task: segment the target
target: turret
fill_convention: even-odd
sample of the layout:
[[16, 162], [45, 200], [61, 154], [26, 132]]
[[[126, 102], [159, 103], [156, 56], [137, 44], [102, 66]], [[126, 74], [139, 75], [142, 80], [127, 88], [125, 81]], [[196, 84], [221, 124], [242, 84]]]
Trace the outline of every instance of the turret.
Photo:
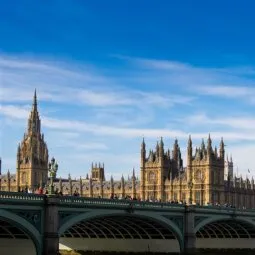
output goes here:
[[167, 153], [167, 157], [169, 161], [171, 158], [170, 151], [168, 148]]
[[92, 178], [90, 175], [89, 182], [89, 197], [93, 197], [93, 183]]
[[122, 173], [121, 182], [121, 188], [122, 198], [124, 198], [125, 194], [125, 182], [123, 174]]
[[205, 146], [204, 139], [202, 137], [201, 147], [201, 151], [204, 153], [206, 149], [205, 150]]
[[212, 152], [212, 141], [210, 135], [211, 134], [209, 134], [207, 142], [207, 154], [208, 160], [211, 160]]
[[163, 158], [164, 152], [164, 146], [163, 139], [161, 136], [159, 147], [159, 157], [162, 158]]
[[105, 179], [104, 168], [104, 164], [101, 164], [99, 161], [99, 164], [95, 163], [96, 164], [92, 163], [91, 168], [91, 173], [93, 181], [104, 181]]
[[141, 166], [145, 163], [146, 155], [146, 145], [144, 139], [144, 137], [141, 144]]
[[132, 176], [132, 180], [136, 180], [135, 173], [135, 169], [133, 168]]
[[7, 188], [10, 193], [10, 186], [11, 178], [9, 169], [8, 168], [7, 175]]
[[192, 142], [191, 135], [189, 135], [188, 143], [187, 150], [187, 164], [190, 165], [192, 161]]
[[100, 197], [103, 198], [104, 196], [104, 180], [100, 179]]
[[136, 179], [135, 174], [135, 170], [133, 167], [132, 181], [132, 197], [133, 199], [136, 198]]
[[215, 146], [214, 153], [216, 160], [218, 157], [217, 146]]
[[249, 185], [250, 183], [247, 175], [246, 176], [245, 183], [245, 187], [248, 191]]
[[111, 174], [110, 184], [111, 196], [114, 196], [114, 180], [112, 175]]
[[224, 179], [227, 180], [229, 178], [231, 181], [233, 178], [233, 169], [234, 171], [232, 156], [230, 156], [230, 162], [228, 157], [227, 155], [227, 158], [225, 162], [224, 169]]
[[72, 179], [70, 173], [68, 175], [69, 189], [70, 193], [68, 194], [71, 195], [73, 194]]
[[240, 188], [244, 187], [243, 186], [243, 178], [241, 173], [240, 180]]
[[225, 147], [224, 149], [225, 146], [223, 140], [223, 138], [221, 138], [220, 147], [220, 157], [223, 161], [224, 160], [225, 152]]
[[176, 137], [175, 142], [173, 148], [173, 158], [177, 163], [178, 157], [178, 150], [179, 146], [178, 145], [178, 141]]
[[254, 179], [252, 175], [251, 184], [251, 190], [254, 190]]
[[156, 157], [158, 160], [159, 156], [159, 144], [157, 140], [156, 149]]

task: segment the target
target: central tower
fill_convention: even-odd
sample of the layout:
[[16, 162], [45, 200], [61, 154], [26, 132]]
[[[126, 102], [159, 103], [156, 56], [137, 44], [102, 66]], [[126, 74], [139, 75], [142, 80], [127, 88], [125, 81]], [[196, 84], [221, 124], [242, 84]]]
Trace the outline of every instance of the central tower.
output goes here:
[[36, 92], [35, 90], [33, 100], [32, 109], [29, 116], [27, 130], [24, 134], [23, 141], [19, 144], [17, 152], [17, 190], [21, 190], [27, 188], [35, 189], [42, 185], [44, 186], [47, 182], [48, 176], [48, 151], [47, 146], [44, 140], [44, 136], [41, 132], [41, 122], [38, 111], [37, 106], [37, 99]]

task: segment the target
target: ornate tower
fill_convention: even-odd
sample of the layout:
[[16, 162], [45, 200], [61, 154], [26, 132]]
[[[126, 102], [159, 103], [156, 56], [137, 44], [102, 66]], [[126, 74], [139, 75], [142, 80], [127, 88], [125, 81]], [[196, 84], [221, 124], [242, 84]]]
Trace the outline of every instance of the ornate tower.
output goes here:
[[32, 109], [29, 116], [27, 130], [24, 134], [22, 142], [18, 145], [17, 156], [17, 190], [28, 188], [37, 188], [40, 184], [45, 185], [47, 181], [48, 177], [48, 151], [47, 146], [44, 140], [44, 136], [41, 132], [41, 123], [38, 112], [37, 107], [37, 100], [36, 91], [35, 91], [33, 100]]
[[102, 182], [105, 181], [104, 165], [103, 163], [101, 166], [100, 162], [97, 166], [97, 162], [94, 166], [93, 162], [91, 168], [91, 172], [92, 180], [94, 181], [98, 181]]
[[224, 172], [224, 180], [226, 181], [231, 180], [232, 182], [233, 176], [233, 164], [232, 156], [230, 157], [230, 161], [228, 157], [227, 158], [225, 161]]

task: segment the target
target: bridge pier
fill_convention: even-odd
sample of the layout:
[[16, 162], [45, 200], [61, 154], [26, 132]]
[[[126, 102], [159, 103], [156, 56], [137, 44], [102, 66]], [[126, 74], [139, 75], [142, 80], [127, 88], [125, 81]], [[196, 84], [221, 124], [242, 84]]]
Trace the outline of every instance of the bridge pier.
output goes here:
[[58, 215], [59, 197], [50, 196], [46, 198], [45, 209], [44, 226], [43, 247], [42, 255], [55, 255], [59, 254], [59, 239], [58, 230], [59, 220]]
[[181, 249], [181, 253], [186, 255], [186, 254], [190, 255], [191, 254], [196, 254], [196, 242], [195, 223], [194, 218], [195, 220], [194, 214], [194, 210], [193, 206], [185, 206], [185, 210], [184, 219], [185, 220], [184, 225], [184, 234], [183, 243]]

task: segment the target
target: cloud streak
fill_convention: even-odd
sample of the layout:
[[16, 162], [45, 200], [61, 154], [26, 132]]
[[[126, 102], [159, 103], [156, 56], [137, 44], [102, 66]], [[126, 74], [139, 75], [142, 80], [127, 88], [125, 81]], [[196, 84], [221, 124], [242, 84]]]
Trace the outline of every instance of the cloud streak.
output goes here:
[[[139, 144], [143, 135], [151, 143], [162, 136], [166, 139], [177, 137], [183, 145], [186, 144], [189, 134], [191, 134], [195, 144], [207, 137], [209, 132], [214, 139], [218, 140], [222, 137], [227, 140], [228, 150], [233, 149], [238, 165], [253, 164], [242, 160], [243, 155], [242, 150], [235, 146], [238, 142], [244, 146], [255, 141], [254, 117], [252, 111], [252, 104], [255, 97], [254, 84], [254, 68], [236, 67], [202, 67], [176, 61], [138, 58], [123, 56], [114, 56], [119, 62], [117, 68], [106, 66], [102, 69], [90, 64], [77, 65], [76, 63], [34, 59], [23, 57], [6, 56], [0, 56], [1, 87], [0, 92], [0, 118], [5, 120], [3, 124], [9, 138], [15, 144], [9, 126], [14, 123], [16, 128], [21, 123], [25, 124], [29, 114], [34, 88], [36, 87], [38, 92], [39, 108], [42, 121], [42, 129], [49, 138], [50, 149], [56, 153], [64, 169], [72, 167], [71, 163], [66, 161], [66, 155], [73, 159], [78, 156], [77, 168], [83, 169], [83, 165], [95, 160], [100, 160], [100, 157], [110, 165], [110, 171], [116, 172], [120, 171], [119, 167], [126, 169], [139, 166]], [[9, 147], [9, 143], [4, 144], [5, 148]], [[7, 156], [11, 159], [10, 152]], [[127, 159], [122, 159], [124, 154]]]
[[[112, 136], [125, 138], [140, 137], [144, 136], [150, 138], [157, 138], [161, 136], [166, 137], [177, 137], [183, 139], [187, 139], [190, 133], [187, 133], [180, 130], [171, 130], [164, 128], [126, 128], [107, 125], [87, 123], [83, 121], [72, 121], [64, 119], [50, 118], [51, 117], [42, 116], [42, 125], [46, 127], [51, 129], [68, 131], [75, 132], [87, 132], [91, 133], [95, 135], [106, 136]], [[214, 124], [229, 125], [233, 127], [247, 129], [247, 124], [249, 126], [255, 123], [255, 119], [244, 119], [239, 121], [235, 119], [217, 119], [211, 120], [204, 116], [195, 116], [195, 118], [191, 121], [197, 124], [206, 122], [210, 124]], [[223, 137], [227, 140], [240, 140], [255, 141], [255, 132], [252, 128], [250, 132], [231, 132], [211, 132], [211, 135], [217, 139]], [[10, 105], [8, 106], [2, 106], [0, 109], [0, 114], [13, 118], [22, 119], [27, 119], [29, 112], [28, 110]], [[198, 132], [200, 133], [192, 132], [192, 138], [199, 139], [203, 137], [207, 137], [208, 132]], [[242, 122], [242, 126], [238, 124]]]
[[0, 68], [2, 76], [1, 91], [0, 96], [3, 102], [18, 102], [16, 101], [26, 102], [31, 100], [31, 92], [36, 87], [39, 91], [41, 100], [75, 104], [79, 104], [97, 107], [118, 106], [133, 106], [138, 107], [146, 105], [155, 107], [168, 106], [175, 104], [185, 104], [191, 102], [194, 98], [177, 95], [171, 95], [170, 97], [159, 93], [151, 93], [129, 88], [119, 84], [114, 78], [101, 75], [91, 67], [87, 68], [77, 68], [73, 70], [70, 67], [58, 62], [40, 62], [33, 60], [10, 58], [0, 56]]

